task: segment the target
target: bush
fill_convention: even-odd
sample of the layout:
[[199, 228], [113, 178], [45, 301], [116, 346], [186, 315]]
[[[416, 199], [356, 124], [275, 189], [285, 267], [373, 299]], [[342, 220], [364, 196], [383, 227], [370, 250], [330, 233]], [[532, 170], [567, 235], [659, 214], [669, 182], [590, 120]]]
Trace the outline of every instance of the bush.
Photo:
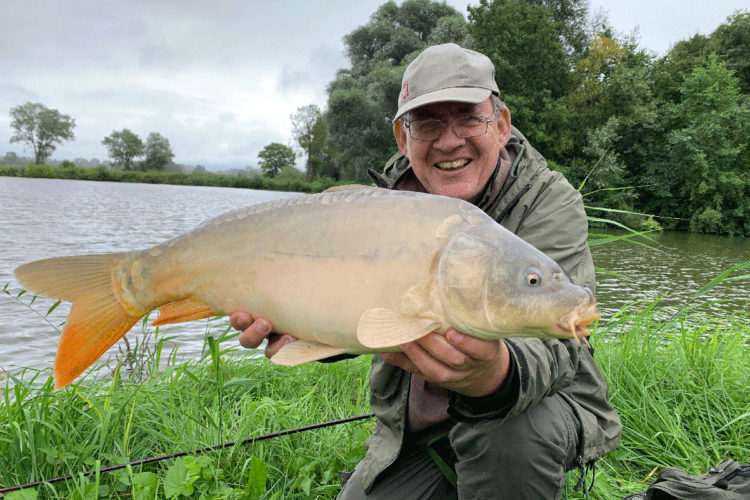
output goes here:
[[21, 167], [13, 165], [0, 165], [0, 176], [12, 176], [16, 177], [21, 176]]
[[719, 233], [722, 229], [722, 213], [712, 208], [705, 208], [705, 209], [691, 218], [690, 223], [690, 231], [694, 232], [713, 233]]
[[648, 219], [644, 221], [641, 221], [640, 226], [640, 230], [649, 232], [650, 231], [660, 231], [663, 229], [660, 223], [651, 215], [649, 215]]
[[33, 164], [28, 166], [23, 170], [23, 174], [25, 177], [38, 178], [53, 178], [56, 176], [53, 168], [45, 164]]

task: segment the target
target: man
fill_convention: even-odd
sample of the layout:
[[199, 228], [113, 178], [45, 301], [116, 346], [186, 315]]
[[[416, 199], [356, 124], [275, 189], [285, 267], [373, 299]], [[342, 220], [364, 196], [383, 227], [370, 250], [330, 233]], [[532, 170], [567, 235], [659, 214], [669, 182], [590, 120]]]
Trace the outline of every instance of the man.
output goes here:
[[[487, 342], [450, 329], [444, 335], [434, 334], [401, 346], [402, 352], [374, 355], [370, 374], [371, 406], [377, 417], [377, 427], [367, 442], [367, 453], [345, 485], [339, 498], [423, 498], [549, 499], [561, 497], [567, 470], [591, 463], [618, 445], [621, 429], [619, 418], [608, 402], [608, 391], [587, 343], [554, 339], [518, 338]], [[595, 289], [593, 261], [587, 244], [587, 222], [579, 193], [558, 173], [549, 171], [543, 158], [511, 124], [509, 110], [500, 100], [492, 63], [485, 55], [450, 44], [426, 48], [405, 70], [393, 130], [400, 152], [387, 163], [383, 175], [370, 172], [378, 185], [392, 189], [419, 191], [456, 197], [474, 203], [500, 223], [555, 259], [575, 283]], [[256, 347], [268, 337], [266, 355], [271, 356], [294, 337], [271, 334], [272, 326], [266, 318], [254, 318], [243, 310], [231, 314], [232, 325], [242, 331], [239, 342], [246, 347]]]

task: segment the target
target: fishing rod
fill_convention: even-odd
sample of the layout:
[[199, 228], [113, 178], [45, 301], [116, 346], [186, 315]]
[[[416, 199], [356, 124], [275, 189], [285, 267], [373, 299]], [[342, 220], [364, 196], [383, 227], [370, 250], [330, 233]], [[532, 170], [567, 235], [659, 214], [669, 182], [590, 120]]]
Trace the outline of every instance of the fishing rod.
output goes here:
[[[144, 459], [122, 464], [99, 469], [100, 473], [113, 471], [125, 468], [129, 466], [137, 466], [185, 456], [189, 454], [199, 454], [210, 451], [221, 449], [239, 444], [242, 445], [301, 432], [327, 427], [350, 422], [371, 418], [375, 415], [371, 413], [362, 415], [335, 420], [308, 426], [285, 430], [269, 434], [247, 438], [241, 442], [234, 441], [219, 444], [197, 449], [191, 452], [185, 451]], [[0, 493], [5, 493], [41, 485], [45, 483], [53, 483], [73, 479], [73, 475], [65, 476], [33, 482], [25, 484], [2, 488], [0, 488]], [[95, 470], [88, 470], [79, 475], [88, 476], [95, 473]]]

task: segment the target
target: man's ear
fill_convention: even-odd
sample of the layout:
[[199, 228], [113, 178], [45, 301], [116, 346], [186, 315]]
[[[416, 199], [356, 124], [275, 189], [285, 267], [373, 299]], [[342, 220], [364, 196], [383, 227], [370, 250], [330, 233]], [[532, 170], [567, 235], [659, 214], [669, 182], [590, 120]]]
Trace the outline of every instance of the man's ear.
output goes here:
[[498, 117], [496, 121], [500, 132], [499, 136], [502, 145], [505, 146], [510, 138], [511, 134], [511, 115], [508, 106], [504, 106]]
[[498, 116], [496, 121], [498, 130], [500, 131], [500, 142], [504, 147], [510, 139], [510, 111], [507, 106], [503, 106], [503, 109]]
[[401, 153], [405, 156], [407, 156], [407, 132], [403, 124], [403, 121], [399, 119], [393, 125], [393, 130], [395, 138], [397, 142], [398, 147]]

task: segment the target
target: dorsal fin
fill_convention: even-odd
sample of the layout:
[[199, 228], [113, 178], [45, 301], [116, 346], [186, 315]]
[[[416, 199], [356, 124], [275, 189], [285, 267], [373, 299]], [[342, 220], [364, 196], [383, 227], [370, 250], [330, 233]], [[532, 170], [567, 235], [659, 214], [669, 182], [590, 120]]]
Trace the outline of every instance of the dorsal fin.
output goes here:
[[373, 188], [372, 186], [368, 186], [360, 184], [349, 184], [343, 185], [333, 186], [323, 191], [325, 193], [354, 190], [369, 189]]

